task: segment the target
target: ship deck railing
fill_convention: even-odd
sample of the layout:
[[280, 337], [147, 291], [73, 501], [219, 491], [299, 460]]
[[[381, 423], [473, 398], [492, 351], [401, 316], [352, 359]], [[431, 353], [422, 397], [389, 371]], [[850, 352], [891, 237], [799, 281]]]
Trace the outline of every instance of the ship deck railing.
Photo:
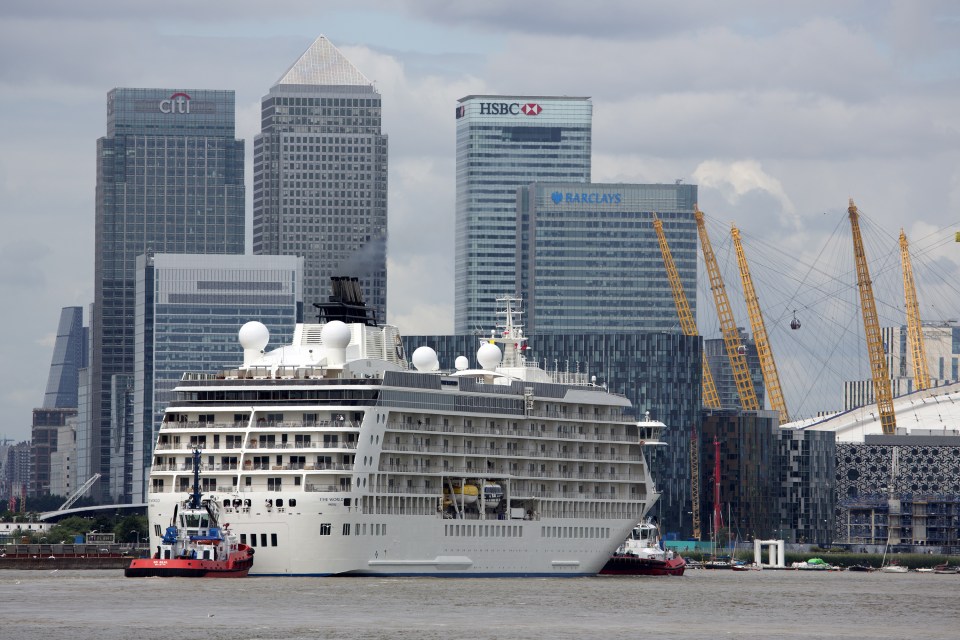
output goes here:
[[438, 475], [450, 475], [470, 477], [475, 477], [479, 475], [485, 477], [509, 477], [515, 480], [534, 479], [572, 480], [577, 479], [607, 481], [639, 482], [644, 480], [646, 476], [638, 474], [601, 472], [591, 473], [582, 472], [536, 471], [515, 471], [508, 473], [502, 470], [489, 469], [486, 476], [476, 468], [452, 466], [442, 469], [435, 470], [430, 467], [404, 464], [395, 465], [385, 464], [378, 469], [382, 473], [414, 473], [433, 476]]
[[[548, 429], [493, 427], [481, 425], [454, 425], [444, 426], [435, 424], [415, 423], [387, 422], [387, 430], [400, 431], [410, 431], [432, 433], [497, 436], [557, 439], [577, 441], [618, 442], [639, 443], [639, 437], [635, 435], [621, 434], [603, 434], [583, 433], [570, 429]], [[622, 422], [617, 424], [624, 426]]]
[[639, 462], [644, 459], [642, 455], [620, 455], [604, 453], [549, 450], [545, 451], [504, 448], [463, 447], [438, 445], [398, 444], [386, 442], [383, 446], [383, 453], [429, 453], [476, 457], [509, 457], [514, 459], [535, 458], [570, 460], [609, 462]]
[[330, 450], [334, 452], [346, 450], [356, 450], [358, 445], [356, 441], [285, 443], [268, 443], [262, 444], [255, 441], [242, 445], [234, 445], [228, 446], [223, 444], [209, 445], [202, 443], [159, 443], [155, 446], [154, 451], [175, 451], [179, 450], [190, 451], [199, 446], [205, 453], [223, 450], [236, 451], [240, 449], [277, 450]]
[[249, 428], [262, 429], [288, 429], [311, 428], [343, 430], [359, 430], [360, 426], [357, 422], [345, 420], [290, 421], [271, 421], [259, 418], [254, 424], [247, 421], [217, 422], [182, 421], [170, 421], [161, 423], [161, 430], [185, 429], [194, 430], [245, 430]]

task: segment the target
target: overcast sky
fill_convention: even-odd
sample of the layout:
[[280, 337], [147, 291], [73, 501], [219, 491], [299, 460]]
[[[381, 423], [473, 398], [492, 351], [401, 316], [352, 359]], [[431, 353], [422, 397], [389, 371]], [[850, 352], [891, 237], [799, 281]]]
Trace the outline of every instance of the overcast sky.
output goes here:
[[[593, 0], [451, 2], [447, 0], [326, 2], [315, 0], [221, 0], [138, 3], [121, 0], [8, 0], [0, 5], [0, 297], [5, 305], [0, 331], [0, 438], [29, 438], [30, 410], [42, 402], [60, 307], [89, 304], [93, 299], [95, 145], [106, 129], [106, 93], [115, 86], [236, 90], [238, 137], [247, 140], [248, 161], [259, 125], [259, 100], [319, 34], [325, 34], [377, 86], [383, 97], [383, 131], [389, 135], [389, 321], [406, 333], [449, 333], [453, 327], [454, 107], [458, 97], [481, 93], [591, 95], [594, 104], [593, 179], [598, 182], [688, 182], [698, 184], [700, 207], [708, 214], [718, 256], [731, 220], [742, 230], [747, 251], [784, 277], [756, 275], [761, 298], [775, 301], [769, 322], [783, 326], [785, 309], [799, 305], [807, 328], [823, 306], [797, 292], [834, 244], [848, 252], [847, 198], [854, 197], [879, 239], [878, 250], [896, 258], [895, 238], [902, 226], [920, 253], [920, 281], [931, 282], [923, 317], [956, 317], [960, 246], [951, 241], [960, 222], [960, 13], [955, 2], [674, 2]], [[719, 336], [709, 292], [700, 291], [698, 322], [706, 337]], [[902, 323], [893, 300], [880, 311], [884, 324]], [[810, 393], [802, 381], [783, 384], [800, 401]], [[248, 220], [253, 182], [247, 165]], [[783, 361], [794, 359], [785, 345]]]

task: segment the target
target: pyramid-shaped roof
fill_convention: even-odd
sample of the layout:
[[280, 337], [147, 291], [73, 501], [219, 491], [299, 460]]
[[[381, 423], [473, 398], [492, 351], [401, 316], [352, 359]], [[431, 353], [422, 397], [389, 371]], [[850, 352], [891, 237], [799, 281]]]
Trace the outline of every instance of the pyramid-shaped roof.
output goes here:
[[276, 84], [281, 85], [315, 85], [326, 86], [333, 85], [337, 86], [348, 85], [372, 85], [371, 81], [362, 74], [325, 36], [320, 35], [302, 55], [283, 75]]

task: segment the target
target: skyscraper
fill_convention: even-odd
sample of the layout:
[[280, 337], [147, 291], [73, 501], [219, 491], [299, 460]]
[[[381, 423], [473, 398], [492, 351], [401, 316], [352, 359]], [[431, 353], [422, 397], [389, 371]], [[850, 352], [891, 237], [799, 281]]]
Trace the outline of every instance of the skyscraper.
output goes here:
[[78, 408], [78, 371], [87, 366], [87, 332], [82, 323], [82, 307], [63, 307], [61, 312], [46, 390], [42, 408]]
[[[526, 323], [529, 333], [548, 333], [660, 331], [675, 332], [679, 329], [674, 300], [653, 224], [654, 211], [661, 220], [684, 290], [695, 293], [697, 270], [697, 229], [693, 213], [697, 197], [697, 186], [684, 184], [627, 184], [537, 183], [520, 189], [517, 201], [516, 266], [517, 291], [522, 295], [527, 313]], [[695, 295], [689, 299], [692, 313], [696, 316]]]
[[243, 358], [237, 332], [247, 322], [253, 320], [263, 323], [270, 332], [271, 348], [292, 342], [296, 322], [302, 321], [302, 259], [292, 256], [241, 256], [156, 254], [138, 256], [137, 263], [135, 338], [136, 348], [133, 382], [132, 477], [134, 501], [145, 501], [147, 490], [145, 480], [148, 474], [157, 430], [165, 409], [174, 397], [173, 390], [185, 372], [214, 373], [239, 366]]
[[517, 252], [517, 189], [538, 181], [588, 183], [591, 173], [592, 103], [585, 97], [568, 97], [471, 95], [460, 99], [456, 112], [456, 211], [455, 266], [455, 332], [461, 334], [492, 326], [494, 322], [492, 311], [497, 296], [516, 293], [515, 267]]
[[147, 252], [241, 254], [244, 250], [244, 142], [235, 138], [235, 99], [233, 91], [117, 88], [108, 93], [107, 105], [107, 135], [97, 141], [95, 289], [91, 355], [88, 434], [78, 434], [78, 442], [90, 450], [77, 454], [88, 466], [80, 473], [80, 483], [97, 471], [103, 475], [93, 494], [103, 501], [111, 485], [123, 487], [116, 500], [130, 500], [131, 478], [110, 482], [111, 457], [131, 455], [132, 451], [121, 448], [126, 400], [111, 397], [111, 389], [129, 389], [134, 366], [134, 325], [136, 257]]
[[325, 37], [321, 35], [276, 83], [262, 100], [261, 132], [254, 141], [253, 253], [304, 257], [303, 295], [307, 305], [328, 300], [330, 276], [346, 275], [358, 277], [368, 306], [376, 312], [378, 321], [386, 321], [387, 137], [381, 133], [381, 96], [370, 81]]

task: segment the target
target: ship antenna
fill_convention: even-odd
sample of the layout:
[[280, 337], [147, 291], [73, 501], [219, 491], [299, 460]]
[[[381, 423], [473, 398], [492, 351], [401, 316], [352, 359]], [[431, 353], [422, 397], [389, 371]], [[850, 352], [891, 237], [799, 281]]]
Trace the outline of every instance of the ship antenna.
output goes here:
[[199, 487], [199, 476], [201, 452], [199, 448], [195, 448], [193, 452], [193, 487], [188, 508], [193, 509], [199, 509], [201, 505], [201, 495]]

